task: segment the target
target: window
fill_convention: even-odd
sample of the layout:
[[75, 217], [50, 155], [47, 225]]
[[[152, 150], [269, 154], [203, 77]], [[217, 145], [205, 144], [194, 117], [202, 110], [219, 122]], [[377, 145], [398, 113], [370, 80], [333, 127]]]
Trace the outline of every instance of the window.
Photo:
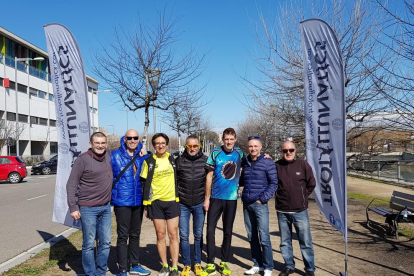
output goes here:
[[49, 121], [49, 125], [52, 126], [56, 126], [56, 120], [54, 120], [50, 119]]
[[38, 119], [40, 118], [32, 116], [30, 118], [30, 123], [33, 124], [38, 124]]
[[15, 82], [14, 82], [10, 80], [9, 83], [9, 89], [10, 89], [14, 90], [15, 88]]
[[10, 121], [16, 121], [16, 113], [7, 112], [7, 120]]
[[48, 93], [39, 90], [38, 93], [38, 97], [44, 99], [46, 99], [46, 94]]
[[18, 121], [21, 122], [28, 123], [28, 115], [20, 114], [18, 114]]
[[48, 120], [43, 118], [39, 118], [39, 123], [40, 125], [44, 125], [47, 126], [47, 124]]
[[54, 101], [54, 95], [53, 94], [49, 94], [49, 99], [50, 101]]
[[21, 92], [27, 94], [27, 86], [20, 84], [18, 84], [18, 92]]
[[0, 158], [0, 164], [9, 164], [12, 162], [7, 158], [4, 157]]
[[56, 154], [57, 152], [57, 142], [50, 142], [50, 153], [52, 154]]
[[30, 93], [29, 91], [30, 95], [31, 99], [33, 97], [37, 97], [38, 95], [38, 91], [31, 88], [30, 89]]

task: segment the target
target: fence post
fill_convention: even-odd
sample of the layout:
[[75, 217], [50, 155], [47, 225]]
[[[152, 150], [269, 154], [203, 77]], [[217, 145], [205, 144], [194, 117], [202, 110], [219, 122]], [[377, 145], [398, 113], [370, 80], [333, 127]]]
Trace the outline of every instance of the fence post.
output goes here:
[[397, 164], [397, 179], [398, 183], [401, 177], [401, 166], [400, 168], [401, 164], [399, 161]]
[[378, 173], [378, 180], [380, 177], [380, 162], [378, 159], [377, 163], [378, 161], [377, 165]]

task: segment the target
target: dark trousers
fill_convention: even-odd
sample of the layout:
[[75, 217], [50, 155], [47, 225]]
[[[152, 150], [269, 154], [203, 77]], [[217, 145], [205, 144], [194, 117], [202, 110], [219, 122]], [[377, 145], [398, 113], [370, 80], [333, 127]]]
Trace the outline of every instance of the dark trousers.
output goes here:
[[222, 215], [223, 227], [223, 240], [221, 250], [222, 257], [221, 258], [223, 262], [227, 262], [230, 256], [230, 252], [232, 236], [233, 226], [235, 218], [237, 206], [237, 200], [230, 200], [214, 199], [210, 199], [210, 204], [207, 216], [207, 263], [214, 263], [215, 255], [215, 232], [218, 221]]
[[[116, 218], [117, 224], [117, 256], [119, 268], [121, 270], [128, 270], [128, 254], [129, 256], [130, 264], [133, 266], [137, 266], [139, 263], [139, 247], [141, 228], [142, 221], [143, 215], [143, 210], [142, 206], [127, 207], [123, 207], [114, 206], [114, 210]], [[128, 244], [128, 238], [129, 240], [129, 247]]]

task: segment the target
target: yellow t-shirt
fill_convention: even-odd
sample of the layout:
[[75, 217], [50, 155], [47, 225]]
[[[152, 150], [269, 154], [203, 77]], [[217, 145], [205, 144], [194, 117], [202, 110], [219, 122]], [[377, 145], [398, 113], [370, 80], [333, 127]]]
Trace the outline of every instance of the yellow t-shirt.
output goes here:
[[[169, 160], [169, 154], [166, 152], [166, 156], [162, 158], [158, 158], [154, 153], [153, 157], [156, 161], [154, 172], [154, 174], [151, 185], [152, 191], [152, 196], [151, 201], [159, 200], [164, 201], [176, 201], [175, 192], [175, 187], [174, 170]], [[143, 162], [142, 169], [140, 176], [146, 179], [148, 174], [148, 166], [147, 162]]]

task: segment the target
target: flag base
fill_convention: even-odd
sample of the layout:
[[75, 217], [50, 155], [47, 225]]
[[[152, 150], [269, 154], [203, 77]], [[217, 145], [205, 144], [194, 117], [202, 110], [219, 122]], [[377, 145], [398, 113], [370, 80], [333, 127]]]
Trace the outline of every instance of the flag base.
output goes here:
[[339, 272], [339, 276], [345, 276], [348, 274], [345, 272]]

